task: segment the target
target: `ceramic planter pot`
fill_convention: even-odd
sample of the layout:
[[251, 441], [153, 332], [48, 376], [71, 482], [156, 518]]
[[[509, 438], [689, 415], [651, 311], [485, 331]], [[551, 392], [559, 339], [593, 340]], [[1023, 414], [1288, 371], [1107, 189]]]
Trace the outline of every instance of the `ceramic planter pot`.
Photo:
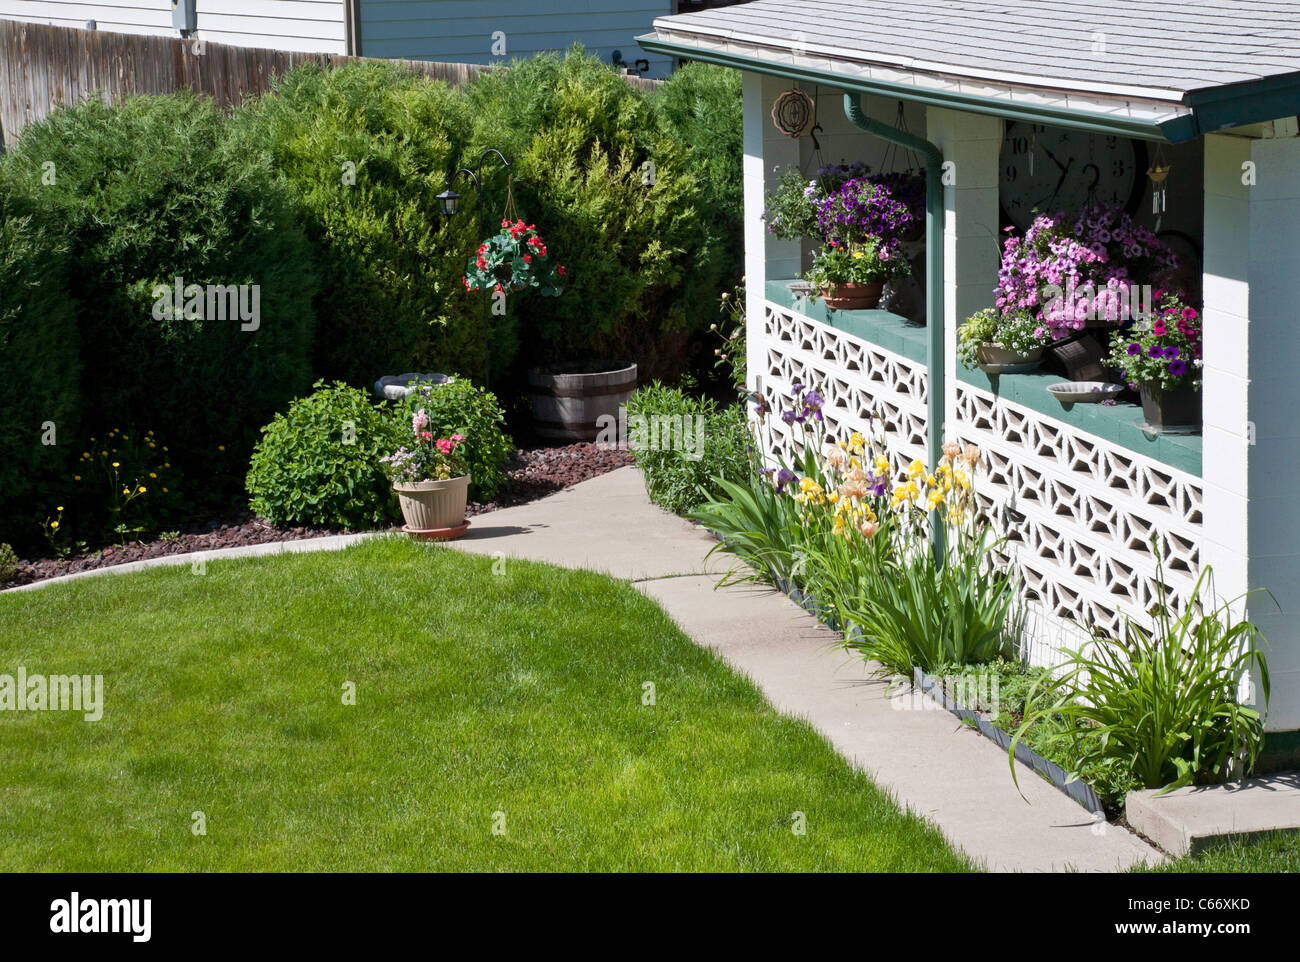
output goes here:
[[1159, 432], [1180, 433], [1192, 433], [1200, 429], [1202, 422], [1201, 391], [1188, 384], [1172, 390], [1163, 390], [1157, 382], [1144, 382], [1139, 386], [1143, 413], [1148, 427]]
[[1016, 351], [992, 343], [984, 342], [975, 349], [979, 368], [986, 373], [995, 374], [1027, 373], [1037, 368], [1043, 353], [1043, 348], [1039, 347], [1029, 352]]
[[407, 531], [414, 534], [429, 534], [435, 532], [450, 532], [465, 525], [465, 511], [470, 474], [455, 478], [411, 483], [393, 483], [393, 490], [397, 493]]
[[884, 285], [882, 281], [870, 284], [836, 284], [822, 290], [821, 294], [828, 308], [840, 310], [865, 310], [874, 309], [879, 305]]

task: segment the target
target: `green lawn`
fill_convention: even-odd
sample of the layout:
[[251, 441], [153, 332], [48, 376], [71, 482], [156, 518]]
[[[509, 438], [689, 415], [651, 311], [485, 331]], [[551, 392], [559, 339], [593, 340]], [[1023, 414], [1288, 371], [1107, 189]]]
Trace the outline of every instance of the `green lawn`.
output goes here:
[[1177, 873], [1257, 873], [1300, 872], [1300, 833], [1275, 833], [1246, 841], [1232, 841], [1213, 846], [1196, 855], [1186, 857], [1146, 871]]
[[[390, 538], [332, 552], [210, 564], [201, 576], [184, 567], [89, 579], [0, 597], [0, 672], [103, 674], [106, 692], [101, 722], [68, 712], [0, 712], [0, 870], [670, 870], [961, 871], [971, 867], [930, 827], [901, 811], [805, 724], [776, 715], [752, 686], [682, 635], [656, 605], [626, 584], [601, 576], [512, 561], [494, 575], [492, 560]], [[344, 682], [356, 683], [356, 706], [343, 705]], [[206, 836], [192, 833], [192, 812], [206, 816]], [[654, 682], [656, 705], [642, 705], [644, 682]], [[806, 834], [791, 831], [796, 811], [806, 816]]]

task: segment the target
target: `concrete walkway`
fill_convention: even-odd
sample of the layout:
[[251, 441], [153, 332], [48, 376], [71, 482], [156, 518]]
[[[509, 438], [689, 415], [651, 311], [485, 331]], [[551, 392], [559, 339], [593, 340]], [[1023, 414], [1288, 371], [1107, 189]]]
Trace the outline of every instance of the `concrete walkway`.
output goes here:
[[1113, 871], [1163, 859], [1159, 852], [1125, 829], [1093, 821], [1087, 812], [1023, 766], [1018, 766], [1023, 800], [1012, 782], [1005, 752], [943, 710], [897, 710], [913, 701], [886, 698], [885, 684], [870, 678], [870, 667], [857, 656], [834, 647], [838, 637], [779, 592], [747, 585], [714, 590], [731, 560], [719, 554], [705, 562], [714, 539], [695, 526], [648, 503], [638, 470], [625, 467], [539, 501], [475, 518], [467, 537], [452, 546], [473, 553], [521, 558], [595, 570], [628, 580], [662, 605], [685, 633], [751, 679], [779, 711], [804, 719], [899, 802], [939, 827], [951, 842], [993, 871]]

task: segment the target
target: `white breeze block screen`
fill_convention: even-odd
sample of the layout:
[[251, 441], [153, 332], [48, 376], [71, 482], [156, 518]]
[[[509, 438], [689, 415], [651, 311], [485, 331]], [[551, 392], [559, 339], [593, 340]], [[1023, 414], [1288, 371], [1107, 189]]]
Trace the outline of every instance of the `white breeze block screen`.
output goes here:
[[[1032, 605], [1027, 641], [1032, 662], [1053, 664], [1061, 646], [1077, 647], [1094, 628], [1117, 634], [1124, 613], [1141, 618], [1157, 599], [1155, 556], [1150, 543], [1154, 535], [1165, 561], [1165, 578], [1172, 603], [1180, 605], [1198, 573], [1202, 494], [1199, 478], [959, 381], [956, 387], [956, 411], [949, 416], [947, 439], [980, 446], [988, 466], [977, 482], [982, 501], [998, 521], [999, 533], [1008, 535]], [[787, 404], [795, 381], [817, 388], [824, 396], [827, 428], [839, 438], [854, 430], [868, 432], [871, 414], [883, 417], [888, 445], [899, 468], [914, 458], [925, 460], [926, 366], [769, 301], [765, 310], [762, 344], [749, 346], [765, 396], [778, 414]], [[790, 431], [774, 416], [769, 419], [774, 455], [792, 456]]]

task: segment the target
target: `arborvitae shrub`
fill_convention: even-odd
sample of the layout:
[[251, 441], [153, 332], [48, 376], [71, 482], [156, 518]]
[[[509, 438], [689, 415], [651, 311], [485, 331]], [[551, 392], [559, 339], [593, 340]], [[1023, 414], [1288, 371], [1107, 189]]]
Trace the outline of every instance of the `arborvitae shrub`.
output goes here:
[[70, 452], [77, 442], [79, 357], [75, 310], [67, 292], [66, 249], [59, 228], [29, 210], [0, 183], [0, 542], [30, 544], [38, 535], [37, 525], [42, 509], [52, 513], [71, 479], [67, 470]]
[[[233, 121], [251, 150], [264, 150], [302, 207], [304, 225], [319, 254], [322, 276], [315, 302], [317, 321], [314, 361], [317, 374], [364, 386], [382, 375], [418, 370], [481, 372], [483, 343], [480, 300], [465, 293], [461, 280], [466, 262], [479, 241], [473, 185], [466, 177], [455, 182], [465, 212], [451, 219], [442, 215], [437, 197], [461, 162], [460, 152], [470, 124], [462, 96], [442, 82], [422, 77], [397, 64], [368, 62], [325, 71], [312, 64], [291, 71], [266, 95], [243, 106]], [[514, 350], [513, 333], [500, 319], [496, 366], [508, 365]]]
[[[231, 141], [227, 121], [208, 100], [179, 95], [135, 98], [113, 108], [95, 100], [57, 111], [28, 128], [0, 167], [0, 179], [58, 226], [70, 246], [68, 293], [78, 304], [85, 434], [149, 426], [170, 444], [195, 496], [233, 493], [260, 425], [310, 382], [308, 359], [313, 327], [312, 304], [317, 274], [290, 197], [263, 158]], [[246, 305], [252, 307], [253, 284], [258, 290], [259, 325], [215, 317], [217, 299], [201, 298], [201, 317], [166, 316], [155, 289], [173, 289], [178, 276], [188, 285], [246, 285]]]

